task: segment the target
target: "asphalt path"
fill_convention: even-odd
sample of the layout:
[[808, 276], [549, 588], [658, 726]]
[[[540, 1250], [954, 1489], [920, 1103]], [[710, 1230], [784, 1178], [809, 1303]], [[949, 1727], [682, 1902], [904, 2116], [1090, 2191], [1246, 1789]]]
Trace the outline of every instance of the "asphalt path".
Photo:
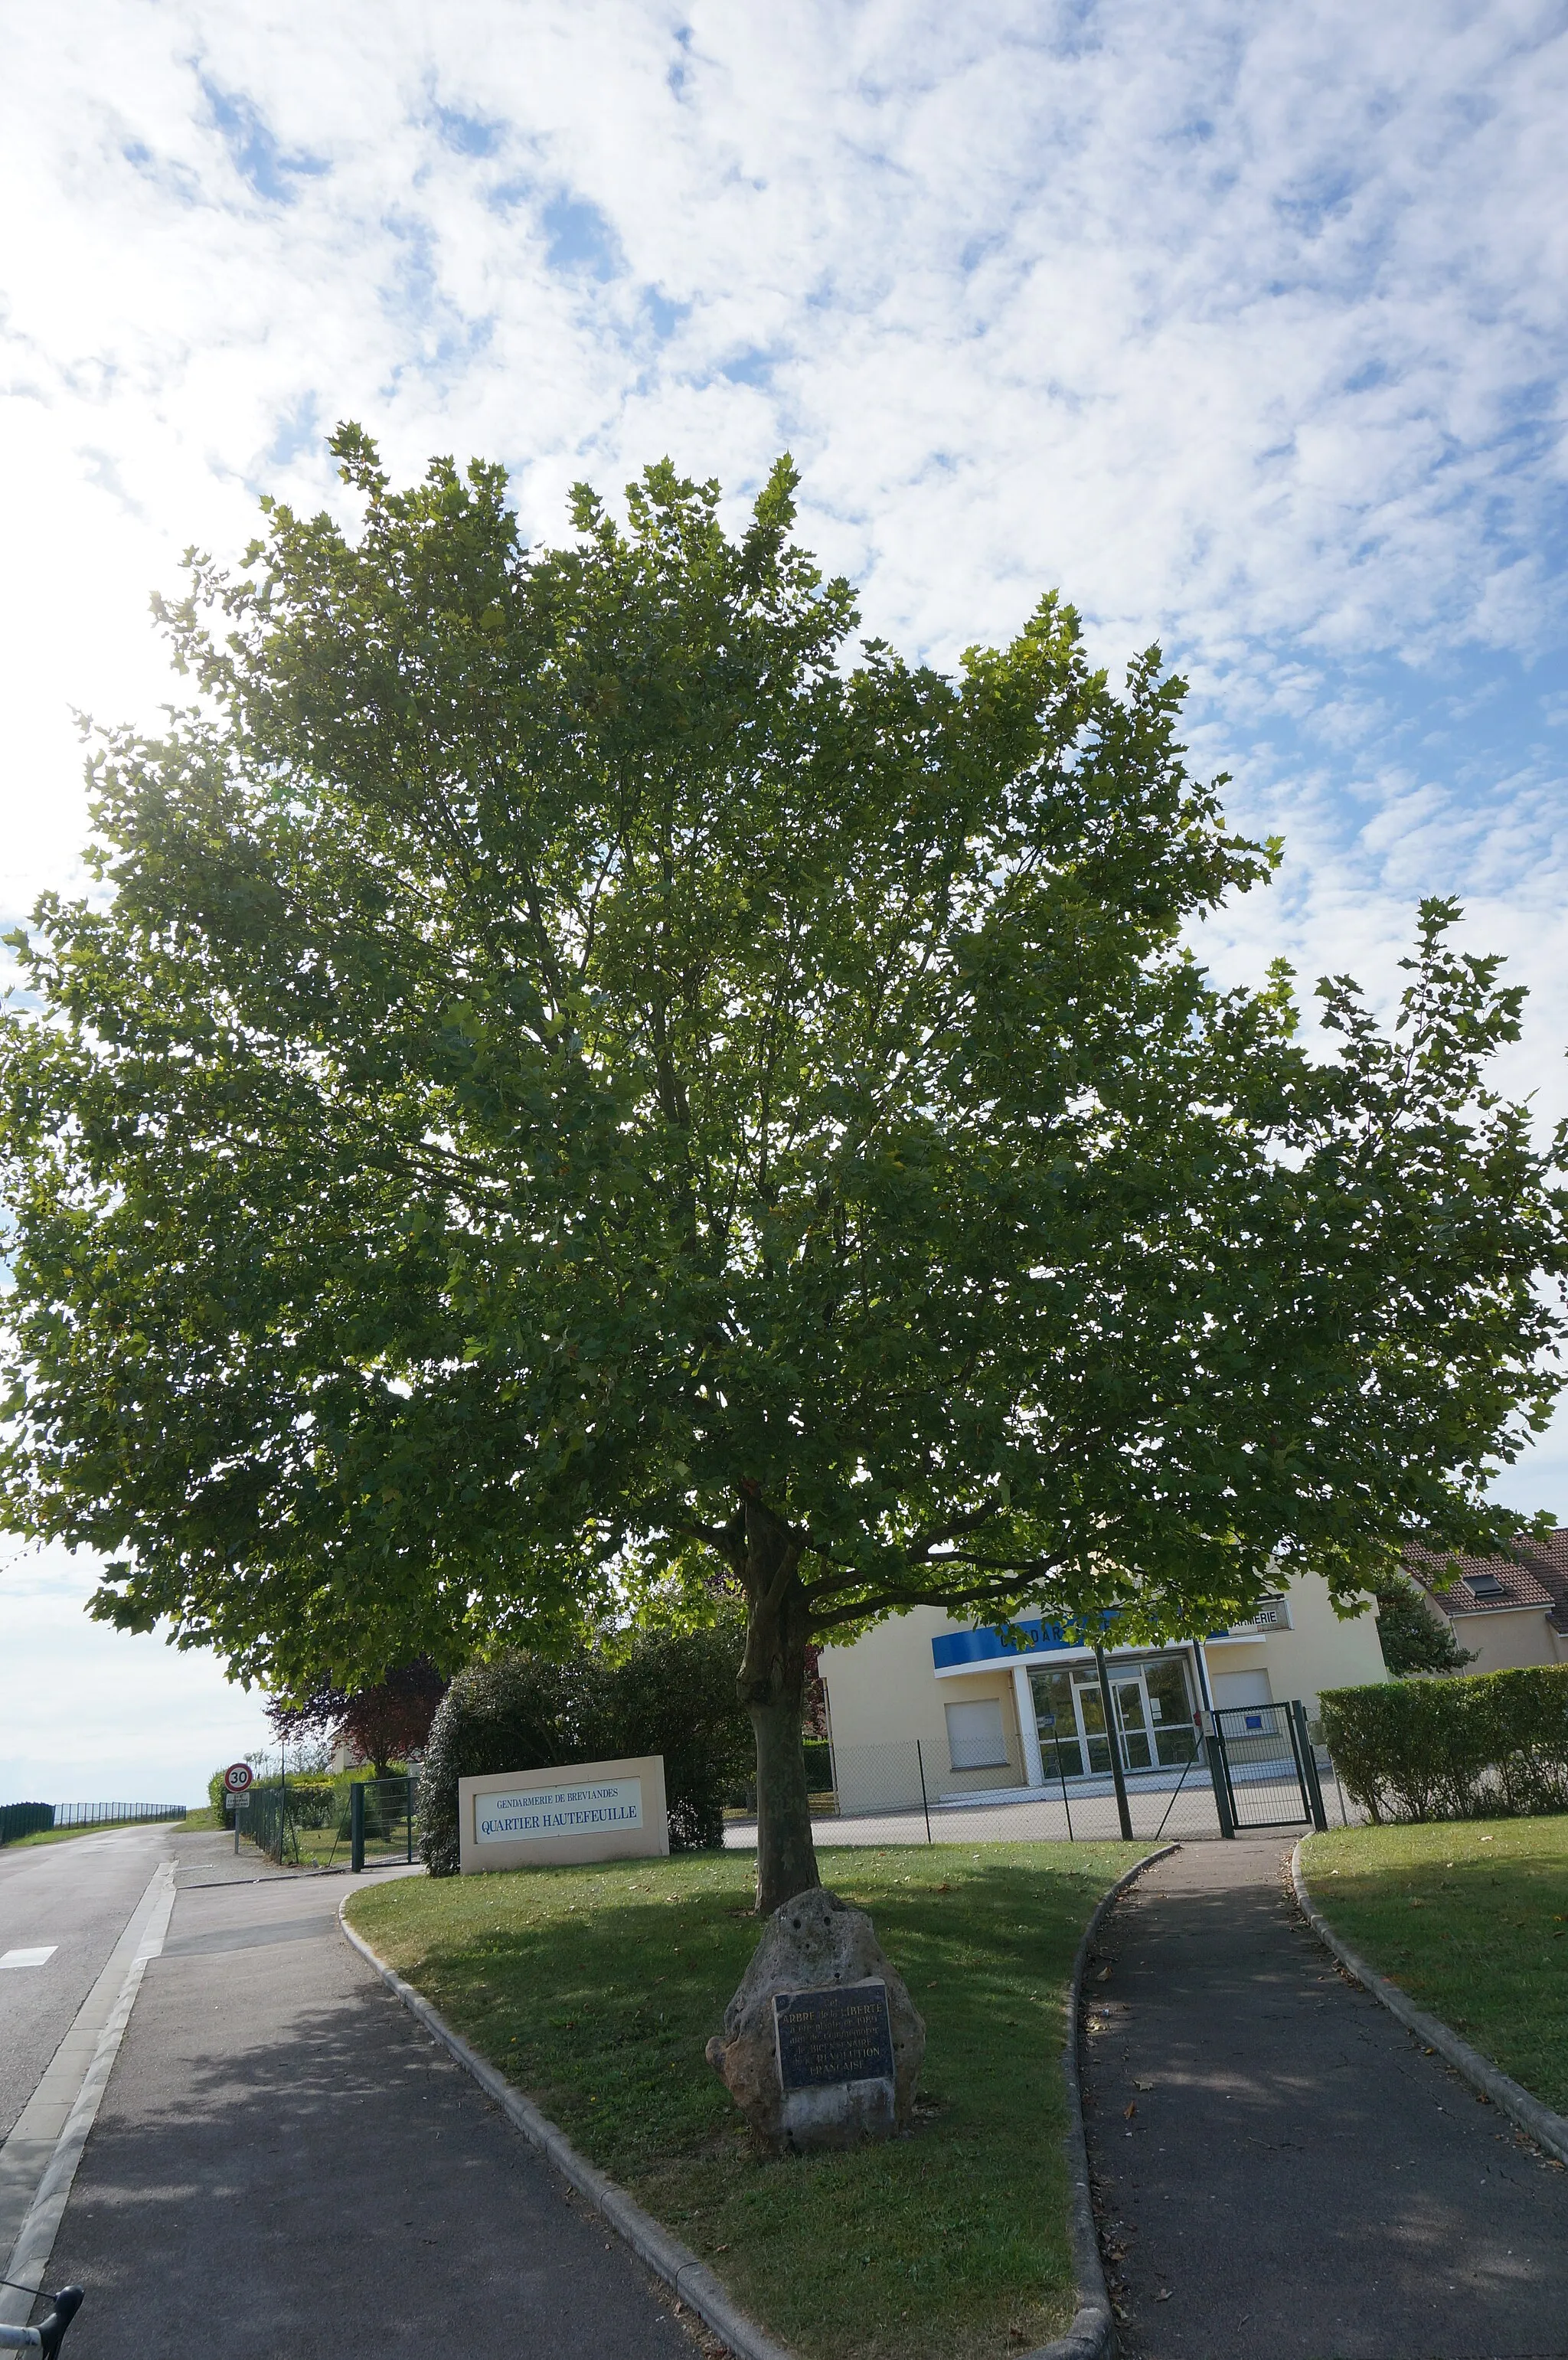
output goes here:
[[1110, 1914], [1088, 1974], [1084, 2046], [1086, 2125], [1124, 2355], [1141, 2360], [1531, 2360], [1568, 2355], [1568, 2177], [1365, 1992], [1350, 1984], [1300, 1918], [1285, 1879], [1289, 1848], [1277, 1840], [1192, 1845], [1146, 1874]]
[[0, 1847], [0, 1951], [53, 1946], [47, 1962], [0, 1971], [0, 2142], [7, 2137], [114, 1949], [158, 1864], [177, 1852], [168, 1824], [105, 1830], [50, 1844]]
[[88, 2299], [71, 2333], [68, 2360], [124, 2360], [126, 2354], [215, 2354], [231, 2360], [343, 2360], [450, 2351], [489, 2360], [531, 2352], [562, 2360], [693, 2360], [694, 2344], [636, 2258], [562, 2183], [463, 2070], [428, 2037], [342, 1936], [336, 1918], [347, 1878], [299, 1876], [234, 1882], [235, 1865], [211, 1839], [204, 1852], [186, 1853], [169, 1934], [147, 1972], [55, 2245], [49, 2283], [80, 2282]]

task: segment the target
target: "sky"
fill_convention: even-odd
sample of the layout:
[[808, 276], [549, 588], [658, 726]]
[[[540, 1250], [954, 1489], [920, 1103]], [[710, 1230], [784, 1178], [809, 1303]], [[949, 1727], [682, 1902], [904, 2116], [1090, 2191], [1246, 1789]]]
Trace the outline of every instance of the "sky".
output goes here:
[[[7, 464], [0, 576], [0, 927], [49, 887], [82, 890], [81, 714], [151, 723], [176, 689], [147, 617], [149, 592], [177, 588], [187, 546], [237, 556], [266, 490], [313, 510], [343, 502], [323, 441], [340, 418], [365, 424], [402, 476], [437, 453], [504, 460], [529, 536], [562, 536], [567, 486], [584, 476], [610, 496], [653, 457], [722, 481], [736, 518], [782, 448], [801, 468], [801, 536], [858, 585], [866, 627], [931, 661], [1013, 633], [1049, 586], [1078, 605], [1095, 657], [1116, 667], [1154, 639], [1191, 683], [1189, 744], [1244, 827], [1286, 838], [1279, 880], [1207, 923], [1199, 947], [1227, 981], [1289, 956], [1304, 980], [1347, 968], [1386, 1007], [1421, 893], [1458, 895], [1467, 945], [1502, 951], [1532, 997], [1505, 1078], [1549, 1120], [1568, 1110], [1568, 978], [1560, 914], [1568, 877], [1568, 5], [1141, 0], [663, 6], [649, 0], [446, 0], [442, 6], [76, 0], [69, 10], [11, 11], [0, 78], [0, 387]], [[10, 1673], [71, 1666], [103, 1711], [99, 1771], [206, 1780], [212, 1748], [253, 1742], [256, 1712], [209, 1661], [85, 1628], [92, 1567], [50, 1554], [6, 1570], [0, 1541], [0, 1644]], [[0, 1731], [0, 1781], [75, 1777], [54, 1714], [24, 1710]], [[1568, 1420], [1498, 1483], [1499, 1491], [1568, 1519]]]

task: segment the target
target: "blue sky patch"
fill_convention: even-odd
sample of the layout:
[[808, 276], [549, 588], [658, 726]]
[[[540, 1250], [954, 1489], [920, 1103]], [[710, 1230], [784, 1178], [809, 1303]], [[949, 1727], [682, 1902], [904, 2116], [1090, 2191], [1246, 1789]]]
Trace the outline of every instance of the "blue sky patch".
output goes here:
[[298, 196], [298, 180], [327, 175], [332, 168], [327, 158], [283, 149], [253, 101], [242, 93], [226, 93], [203, 73], [197, 76], [208, 105], [210, 119], [223, 137], [234, 169], [256, 193], [269, 202], [290, 204]]
[[476, 158], [484, 158], [495, 154], [506, 140], [506, 125], [468, 114], [458, 108], [437, 105], [432, 109], [431, 117], [443, 145], [455, 153]]
[[626, 267], [615, 230], [602, 211], [588, 199], [562, 193], [549, 202], [543, 209], [542, 224], [548, 241], [546, 257], [551, 268], [559, 272], [586, 275], [604, 281], [622, 275]]

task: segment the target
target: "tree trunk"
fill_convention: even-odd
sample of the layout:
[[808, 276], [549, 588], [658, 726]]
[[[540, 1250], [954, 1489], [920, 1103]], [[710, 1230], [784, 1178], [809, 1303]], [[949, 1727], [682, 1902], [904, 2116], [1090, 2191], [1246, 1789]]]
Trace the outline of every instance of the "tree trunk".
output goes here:
[[759, 1915], [769, 1914], [798, 1894], [820, 1885], [811, 1828], [801, 1735], [808, 1631], [805, 1597], [799, 1575], [800, 1543], [785, 1523], [762, 1504], [753, 1486], [746, 1486], [736, 1538], [744, 1540], [744, 1557], [736, 1553], [747, 1609], [746, 1648], [737, 1679], [737, 1691], [753, 1721], [757, 1752], [757, 1907]]

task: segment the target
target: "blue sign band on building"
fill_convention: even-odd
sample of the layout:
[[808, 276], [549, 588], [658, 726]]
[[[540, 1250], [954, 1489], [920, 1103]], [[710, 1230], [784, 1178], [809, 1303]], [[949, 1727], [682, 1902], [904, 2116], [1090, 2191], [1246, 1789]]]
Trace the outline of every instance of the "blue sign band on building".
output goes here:
[[[1083, 1633], [1056, 1622], [1045, 1623], [1040, 1617], [1024, 1617], [1008, 1626], [982, 1628], [934, 1636], [931, 1641], [934, 1667], [938, 1672], [1004, 1660], [1017, 1662], [1037, 1655], [1091, 1647], [1094, 1641]], [[1107, 1630], [1116, 1618], [1113, 1610], [1102, 1617], [1102, 1630]], [[1227, 1636], [1225, 1629], [1207, 1634], [1214, 1640]], [[1167, 1641], [1164, 1645], [1185, 1644]]]

